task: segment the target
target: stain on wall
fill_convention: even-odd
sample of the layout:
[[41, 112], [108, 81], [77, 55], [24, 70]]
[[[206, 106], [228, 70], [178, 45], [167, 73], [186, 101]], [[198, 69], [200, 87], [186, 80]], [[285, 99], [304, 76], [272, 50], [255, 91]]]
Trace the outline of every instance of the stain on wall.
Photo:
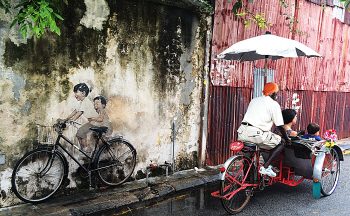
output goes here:
[[[87, 83], [92, 90], [89, 95], [90, 100], [99, 95], [105, 96], [107, 102], [105, 107], [114, 129], [114, 134], [124, 134], [137, 150], [137, 163], [133, 177], [138, 173], [142, 176], [150, 162], [161, 163], [172, 161], [172, 145], [175, 141], [175, 170], [179, 170], [192, 168], [197, 165], [201, 120], [201, 103], [204, 63], [206, 30], [209, 24], [207, 15], [174, 5], [164, 5], [163, 1], [115, 0], [96, 1], [90, 0], [71, 1], [63, 10], [64, 21], [57, 23], [61, 29], [61, 37], [48, 31], [39, 39], [30, 36], [26, 39], [21, 39], [13, 31], [8, 29], [11, 21], [6, 14], [0, 14], [0, 27], [1, 31], [0, 48], [1, 55], [0, 60], [0, 116], [2, 123], [0, 127], [0, 154], [6, 154], [6, 165], [0, 165], [0, 207], [12, 205], [20, 202], [10, 191], [10, 176], [15, 163], [22, 155], [38, 146], [36, 124], [52, 125], [57, 118], [65, 118], [73, 111], [75, 102], [73, 87], [79, 83]], [[69, 189], [73, 191], [83, 186], [78, 174], [78, 165], [68, 158], [70, 172], [68, 180], [62, 190]], [[75, 138], [76, 128], [70, 127], [64, 134], [78, 143]], [[176, 132], [174, 138], [172, 125], [175, 120]], [[76, 157], [78, 153], [69, 147]]]

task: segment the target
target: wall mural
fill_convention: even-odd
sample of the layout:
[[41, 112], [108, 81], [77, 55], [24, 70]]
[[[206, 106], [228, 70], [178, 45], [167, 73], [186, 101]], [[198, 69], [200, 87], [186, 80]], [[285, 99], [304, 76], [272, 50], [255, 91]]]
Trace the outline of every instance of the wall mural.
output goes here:
[[89, 88], [87, 84], [83, 83], [78, 83], [80, 84], [75, 85], [73, 90], [77, 101], [76, 108], [72, 112], [66, 119], [75, 121], [81, 118], [83, 125], [77, 130], [76, 137], [78, 138], [81, 149], [85, 152], [88, 150], [87, 134], [91, 132], [90, 128], [97, 127], [108, 127], [108, 131], [105, 135], [111, 135], [113, 131], [113, 126], [105, 109], [106, 105], [106, 99], [102, 96], [98, 96], [93, 99], [93, 103], [88, 96], [92, 89]]

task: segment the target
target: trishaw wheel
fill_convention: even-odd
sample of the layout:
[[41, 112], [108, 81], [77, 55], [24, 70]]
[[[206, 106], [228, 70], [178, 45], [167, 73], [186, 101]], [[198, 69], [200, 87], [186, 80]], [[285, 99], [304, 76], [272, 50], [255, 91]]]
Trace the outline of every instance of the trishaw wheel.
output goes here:
[[325, 157], [322, 170], [321, 185], [321, 192], [324, 196], [328, 196], [332, 194], [336, 188], [339, 178], [340, 168], [339, 157], [335, 149], [331, 149], [325, 156]]
[[220, 195], [227, 197], [221, 199], [222, 204], [226, 211], [231, 214], [235, 214], [243, 210], [243, 209], [248, 202], [252, 193], [252, 187], [248, 187], [244, 188], [243, 183], [248, 183], [253, 182], [253, 176], [254, 164], [251, 167], [249, 171], [249, 167], [251, 163], [250, 159], [244, 156], [239, 156], [231, 161], [231, 162], [225, 171], [225, 180], [222, 180], [220, 186]]

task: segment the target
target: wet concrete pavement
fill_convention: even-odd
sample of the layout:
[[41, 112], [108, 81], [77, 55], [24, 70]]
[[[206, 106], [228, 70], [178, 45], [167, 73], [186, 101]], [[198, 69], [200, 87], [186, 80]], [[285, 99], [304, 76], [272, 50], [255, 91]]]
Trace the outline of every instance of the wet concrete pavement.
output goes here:
[[[29, 204], [25, 204], [4, 208], [0, 208], [0, 215], [28, 215], [26, 216], [36, 215], [95, 215], [125, 206], [180, 192], [197, 187], [202, 187], [208, 185], [212, 185], [218, 182], [218, 175], [221, 165], [213, 167], [209, 167], [193, 170], [195, 169], [177, 172], [168, 176], [152, 177], [147, 183], [145, 179], [129, 182], [115, 188], [95, 189], [77, 194], [52, 198], [40, 204], [35, 205]], [[340, 140], [336, 143], [342, 148], [344, 154], [350, 153], [350, 138]]]
[[173, 194], [171, 194], [153, 199], [124, 206], [108, 211], [97, 214], [92, 214], [91, 216], [103, 215], [104, 216], [147, 216], [151, 215], [160, 216], [181, 216], [185, 215], [194, 216], [211, 216], [228, 215], [222, 206], [219, 198], [211, 196], [211, 193], [217, 190], [219, 184], [215, 183], [216, 184], [209, 184], [204, 187], [196, 188], [191, 188], [191, 190], [186, 190]]
[[215, 167], [208, 167], [201, 169], [181, 171], [171, 175], [158, 177], [149, 178], [148, 185], [145, 179], [129, 182], [115, 188], [95, 189], [74, 195], [64, 196], [52, 198], [42, 203], [34, 205], [30, 204], [24, 204], [0, 209], [0, 215], [25, 215], [29, 216], [34, 215], [83, 215], [96, 214], [127, 205], [167, 195], [176, 192], [217, 182], [220, 166]]
[[344, 138], [346, 139], [339, 140], [337, 141], [337, 145], [339, 145], [343, 151], [343, 154], [349, 154], [350, 152], [350, 138]]

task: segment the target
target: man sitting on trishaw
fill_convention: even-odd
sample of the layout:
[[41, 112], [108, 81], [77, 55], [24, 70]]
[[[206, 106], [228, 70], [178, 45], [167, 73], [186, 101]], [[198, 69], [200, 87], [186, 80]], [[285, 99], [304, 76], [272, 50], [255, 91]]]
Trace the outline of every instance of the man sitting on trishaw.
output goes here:
[[[260, 174], [267, 175], [271, 177], [276, 177], [276, 173], [273, 171], [271, 163], [278, 158], [285, 145], [291, 143], [290, 139], [287, 135], [280, 105], [276, 102], [278, 90], [278, 86], [275, 83], [271, 82], [265, 85], [263, 91], [264, 95], [251, 100], [240, 127], [238, 129], [238, 140], [244, 142], [248, 142], [256, 144], [260, 149], [270, 150], [270, 154], [263, 166], [260, 167], [259, 172]], [[274, 123], [281, 133], [282, 137], [270, 131]]]

